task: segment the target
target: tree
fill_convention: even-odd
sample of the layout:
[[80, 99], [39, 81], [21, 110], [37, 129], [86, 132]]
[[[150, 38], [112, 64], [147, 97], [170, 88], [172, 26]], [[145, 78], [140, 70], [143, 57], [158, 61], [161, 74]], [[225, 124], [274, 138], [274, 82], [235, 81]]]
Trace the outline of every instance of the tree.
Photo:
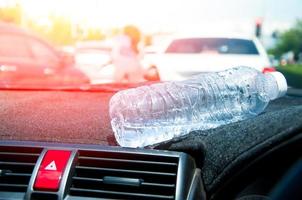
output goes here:
[[34, 19], [30, 20], [28, 19], [26, 22], [26, 28], [30, 29], [33, 33], [34, 32], [41, 37], [55, 45], [67, 45], [74, 44], [76, 39], [74, 37], [73, 39], [72, 30], [72, 25], [70, 21], [62, 16], [50, 15], [49, 18], [50, 24], [46, 25], [42, 25], [37, 23]]
[[103, 34], [103, 32], [101, 30], [97, 29], [89, 28], [86, 32], [85, 37], [84, 35], [83, 40], [101, 40], [105, 39], [105, 34]]
[[22, 15], [22, 10], [20, 5], [19, 4], [15, 4], [17, 5], [6, 7], [0, 8], [0, 20], [7, 22], [16, 23], [14, 24], [19, 24], [21, 23]]
[[269, 52], [273, 54], [278, 57], [279, 57], [283, 54], [290, 51], [293, 51], [295, 55], [296, 60], [298, 56], [302, 51], [302, 20], [298, 20], [294, 26], [288, 30], [280, 34], [280, 36], [278, 37], [276, 46], [272, 49], [269, 50]]
[[50, 41], [58, 45], [68, 45], [74, 43], [74, 39], [72, 37], [72, 26], [71, 22], [67, 19], [61, 16], [51, 16], [52, 27], [51, 28], [47, 35]]

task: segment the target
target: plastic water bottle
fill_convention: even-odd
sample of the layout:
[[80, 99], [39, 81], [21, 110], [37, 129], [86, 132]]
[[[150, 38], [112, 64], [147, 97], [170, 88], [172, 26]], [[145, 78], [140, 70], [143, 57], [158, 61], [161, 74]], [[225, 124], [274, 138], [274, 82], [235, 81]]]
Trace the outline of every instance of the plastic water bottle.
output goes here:
[[285, 95], [287, 88], [286, 80], [282, 74], [278, 72], [263, 74], [259, 71], [253, 68], [247, 67], [236, 67], [225, 71], [213, 73], [204, 73], [196, 76], [188, 80], [177, 82], [166, 82], [120, 91], [113, 96], [110, 101], [110, 110], [111, 124], [117, 141], [121, 146], [128, 147], [142, 147], [171, 139], [175, 137], [184, 135], [194, 130], [204, 130], [218, 127], [218, 126], [250, 118], [257, 115], [263, 111], [268, 104], [269, 101]]

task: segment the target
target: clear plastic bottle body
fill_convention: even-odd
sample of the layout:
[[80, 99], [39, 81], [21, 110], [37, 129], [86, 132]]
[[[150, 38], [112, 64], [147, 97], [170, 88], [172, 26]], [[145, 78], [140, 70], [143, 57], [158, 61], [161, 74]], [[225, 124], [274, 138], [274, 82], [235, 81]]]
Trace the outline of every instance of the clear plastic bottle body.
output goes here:
[[278, 94], [278, 87], [273, 77], [263, 74], [252, 68], [246, 67], [240, 67], [227, 70], [222, 72], [201, 74], [191, 79], [180, 82], [166, 82], [122, 91], [114, 95], [110, 102], [110, 110], [111, 124], [117, 141], [121, 146], [132, 147], [141, 147], [157, 143], [174, 138], [174, 137], [186, 134], [194, 130], [205, 130], [252, 117], [262, 112], [265, 108], [270, 100], [276, 98]]

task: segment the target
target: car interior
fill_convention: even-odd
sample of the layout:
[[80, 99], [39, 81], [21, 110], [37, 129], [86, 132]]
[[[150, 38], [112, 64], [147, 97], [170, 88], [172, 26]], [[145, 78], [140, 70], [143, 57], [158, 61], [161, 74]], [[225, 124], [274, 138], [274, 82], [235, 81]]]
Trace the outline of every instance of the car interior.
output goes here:
[[[302, 126], [301, 115], [301, 96], [287, 96], [272, 102], [263, 114], [251, 119], [223, 126], [206, 131], [195, 131], [186, 136], [139, 149], [119, 147], [115, 141], [110, 125], [108, 113], [108, 102], [115, 90], [95, 90], [89, 91], [47, 91], [1, 90], [1, 147], [0, 158], [1, 170], [0, 199], [180, 199], [290, 199], [281, 197], [291, 195], [291, 199], [301, 192], [294, 187], [299, 187], [300, 180], [289, 180], [290, 171], [295, 163], [299, 162], [301, 149], [301, 130]], [[59, 186], [55, 189], [35, 186], [39, 177], [44, 155], [53, 150], [70, 152]], [[292, 187], [288, 184], [284, 185], [285, 180], [290, 182]]]
[[[0, 0], [0, 200], [211, 200], [302, 200], [302, 5], [301, 0], [278, 1], [274, 0], [259, 1], [165, 0], [142, 1], [138, 0], [88, 0], [84, 1], [58, 0], [45, 1], [25, 0]], [[120, 91], [148, 85], [141, 94], [149, 88], [153, 93], [146, 98], [133, 95], [133, 100], [145, 100], [151, 109], [159, 111], [145, 125], [143, 116], [149, 109], [129, 110], [129, 116], [139, 115], [128, 133], [142, 134], [143, 126], [147, 127], [148, 141], [159, 141], [146, 146], [126, 147], [119, 142], [110, 111], [110, 100]], [[178, 106], [170, 107], [180, 116], [171, 114], [171, 120], [164, 121], [163, 110], [168, 112], [167, 105], [177, 102], [175, 96], [181, 99], [179, 105], [192, 116], [186, 118]], [[210, 113], [197, 122], [193, 113], [209, 112], [220, 113], [228, 109], [237, 110], [238, 116], [227, 113], [220, 121]], [[235, 82], [246, 75], [238, 72], [241, 66], [253, 75], [253, 86], [246, 80]], [[155, 139], [165, 138], [170, 121], [176, 126], [172, 139], [161, 141]], [[164, 85], [162, 91], [168, 91], [169, 101], [151, 85], [156, 83]], [[189, 125], [210, 122], [214, 122], [204, 129], [186, 129]], [[284, 84], [280, 87], [280, 81], [273, 74], [268, 81], [259, 79], [272, 72], [280, 75]], [[114, 105], [133, 105], [130, 98]], [[212, 73], [218, 75], [202, 80], [194, 77], [201, 74], [203, 78]], [[247, 118], [238, 119], [241, 111], [250, 114]], [[228, 74], [220, 72], [233, 68], [237, 72]], [[179, 129], [190, 130], [183, 134], [176, 134]], [[152, 130], [165, 130], [163, 136]], [[265, 109], [261, 113], [257, 100]], [[156, 117], [165, 122], [157, 124]], [[187, 124], [179, 123], [184, 117]], [[216, 92], [211, 99], [205, 97]], [[120, 125], [121, 132], [128, 132]], [[204, 103], [205, 109], [197, 107]], [[185, 83], [182, 88], [176, 83]], [[178, 94], [188, 88], [187, 93]], [[120, 118], [125, 121], [122, 114], [118, 113]], [[249, 109], [249, 102], [255, 110]], [[222, 121], [231, 122], [222, 125]], [[189, 104], [182, 103], [189, 99]], [[156, 46], [165, 48], [160, 50]]]

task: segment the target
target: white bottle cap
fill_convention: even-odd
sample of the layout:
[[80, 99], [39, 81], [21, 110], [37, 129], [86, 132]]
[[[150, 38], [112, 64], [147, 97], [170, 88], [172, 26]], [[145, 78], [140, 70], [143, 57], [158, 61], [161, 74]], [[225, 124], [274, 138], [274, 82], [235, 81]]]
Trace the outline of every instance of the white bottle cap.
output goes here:
[[286, 94], [288, 86], [287, 87], [287, 82], [283, 74], [279, 72], [270, 72], [272, 73], [268, 73], [270, 74], [274, 77], [277, 83], [277, 84], [279, 91], [277, 99], [278, 98], [284, 96]]

